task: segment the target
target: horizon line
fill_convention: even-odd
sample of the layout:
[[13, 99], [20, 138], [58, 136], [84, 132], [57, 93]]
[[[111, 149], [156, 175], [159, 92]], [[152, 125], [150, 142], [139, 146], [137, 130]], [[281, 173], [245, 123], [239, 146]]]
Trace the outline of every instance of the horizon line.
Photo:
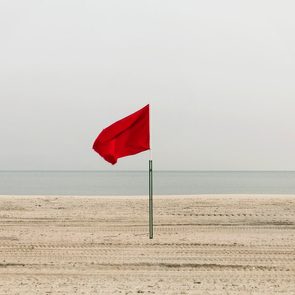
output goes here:
[[[47, 169], [49, 170], [41, 169], [3, 169], [5, 170], [0, 170], [0, 172], [145, 172], [149, 169], [143, 170], [97, 170], [91, 169], [92, 170], [87, 170], [71, 169], [73, 170], [65, 169]], [[252, 170], [254, 169], [236, 170], [224, 170], [220, 169], [214, 170], [194, 170], [190, 169], [186, 170], [180, 169], [182, 170], [174, 170], [158, 169], [160, 170], [155, 170], [153, 171], [160, 172], [295, 172], [295, 170], [284, 170], [280, 169], [274, 170], [266, 170], [261, 169]]]

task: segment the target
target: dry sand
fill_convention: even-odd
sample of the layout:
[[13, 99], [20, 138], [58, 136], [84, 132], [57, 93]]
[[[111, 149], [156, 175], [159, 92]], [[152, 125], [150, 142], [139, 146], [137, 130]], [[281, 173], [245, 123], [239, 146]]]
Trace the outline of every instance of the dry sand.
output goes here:
[[105, 198], [99, 197], [41, 197], [0, 196], [0, 294], [203, 294], [295, 294], [295, 196], [222, 195], [208, 196], [155, 197], [155, 239], [148, 240], [148, 198], [138, 197]]

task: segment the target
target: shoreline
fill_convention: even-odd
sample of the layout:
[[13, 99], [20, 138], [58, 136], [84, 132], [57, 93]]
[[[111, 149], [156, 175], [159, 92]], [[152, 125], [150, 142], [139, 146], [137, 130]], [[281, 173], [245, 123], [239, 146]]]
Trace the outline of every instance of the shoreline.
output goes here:
[[[156, 199], [169, 199], [186, 198], [190, 199], [195, 198], [208, 198], [212, 199], [217, 198], [215, 199], [225, 198], [223, 199], [232, 198], [295, 198], [295, 194], [249, 194], [225, 194], [202, 194], [180, 195], [152, 195]], [[148, 194], [146, 195], [49, 195], [43, 194], [45, 195], [18, 195], [13, 194], [9, 195], [0, 195], [0, 198], [7, 198], [11, 197], [18, 198], [70, 198], [68, 199], [74, 198], [78, 199], [82, 198], [83, 199], [87, 198], [92, 199], [144, 199], [148, 198]]]

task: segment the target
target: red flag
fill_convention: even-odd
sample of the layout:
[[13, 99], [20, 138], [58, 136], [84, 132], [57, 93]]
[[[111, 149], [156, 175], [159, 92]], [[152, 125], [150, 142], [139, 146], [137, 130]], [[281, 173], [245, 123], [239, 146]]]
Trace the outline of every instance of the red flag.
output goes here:
[[117, 161], [117, 159], [123, 157], [136, 154], [150, 149], [150, 142], [149, 119], [149, 105], [146, 105], [145, 107], [134, 113], [114, 123], [108, 127], [104, 129], [98, 136], [95, 141], [93, 145], [93, 149], [103, 157], [107, 161], [114, 165]]

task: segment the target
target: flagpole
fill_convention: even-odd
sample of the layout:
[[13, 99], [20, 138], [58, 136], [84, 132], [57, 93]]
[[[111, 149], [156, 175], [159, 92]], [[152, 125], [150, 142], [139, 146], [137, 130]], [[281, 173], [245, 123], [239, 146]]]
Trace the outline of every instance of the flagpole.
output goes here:
[[153, 239], [153, 166], [152, 159], [150, 159], [149, 162], [149, 238], [152, 239]]
[[150, 105], [150, 150], [149, 169], [149, 238], [152, 239], [153, 239], [153, 170], [152, 151], [151, 139], [152, 129], [152, 121], [151, 106], [151, 102]]

